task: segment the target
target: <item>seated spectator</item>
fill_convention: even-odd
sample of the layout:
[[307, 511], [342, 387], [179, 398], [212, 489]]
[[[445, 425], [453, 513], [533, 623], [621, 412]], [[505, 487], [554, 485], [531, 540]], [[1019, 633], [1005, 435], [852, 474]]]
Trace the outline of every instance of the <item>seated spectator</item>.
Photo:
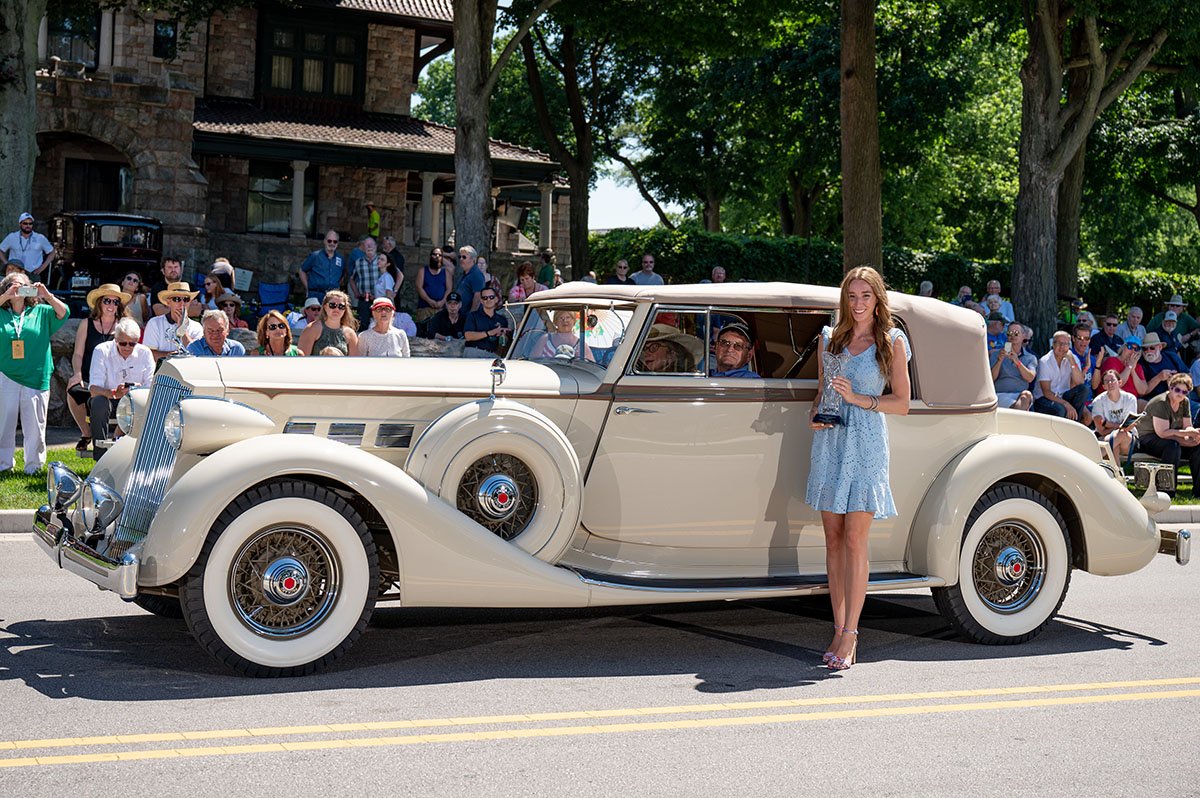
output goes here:
[[270, 310], [259, 321], [256, 332], [258, 343], [257, 347], [248, 354], [262, 356], [302, 356], [300, 349], [293, 344], [293, 337], [291, 328], [287, 320], [279, 311]]
[[1137, 399], [1131, 394], [1121, 390], [1119, 373], [1111, 369], [1102, 374], [1103, 392], [1095, 398], [1091, 406], [1092, 417], [1097, 436], [1108, 442], [1119, 461], [1123, 461], [1130, 453], [1134, 445], [1133, 435], [1137, 432], [1133, 426], [1126, 426], [1127, 419], [1137, 414]]
[[498, 353], [501, 349], [500, 341], [512, 334], [514, 325], [506, 313], [497, 310], [499, 298], [498, 293], [488, 285], [479, 291], [481, 308], [467, 315], [464, 327], [464, 336], [468, 345], [492, 353]]
[[410, 357], [409, 339], [406, 333], [391, 324], [395, 312], [394, 303], [386, 297], [378, 297], [373, 301], [370, 309], [373, 321], [372, 326], [359, 333], [359, 355], [370, 357]]
[[516, 274], [516, 281], [508, 295], [509, 302], [523, 302], [530, 296], [539, 291], [546, 291], [548, 287], [539, 283], [535, 280], [533, 264], [529, 261], [523, 261], [518, 267]]
[[201, 318], [201, 322], [203, 334], [199, 340], [194, 341], [187, 346], [187, 351], [194, 356], [210, 357], [241, 356], [246, 355], [244, 347], [240, 342], [228, 339], [229, 325], [228, 315], [222, 310], [206, 310]]
[[306, 299], [301, 311], [290, 311], [287, 317], [289, 325], [294, 332], [301, 332], [310, 324], [319, 318], [321, 307], [321, 300], [315, 297], [310, 297]]
[[998, 407], [1019, 410], [1029, 410], [1033, 402], [1033, 394], [1028, 388], [1037, 376], [1038, 361], [1035, 355], [1024, 348], [1025, 338], [1022, 324], [1015, 322], [1009, 325], [1006, 335], [1007, 341], [1005, 346], [991, 354], [991, 370], [998, 402]]
[[202, 338], [203, 332], [201, 324], [187, 317], [186, 313], [190, 303], [195, 300], [198, 292], [191, 291], [188, 282], [173, 282], [157, 294], [157, 301], [168, 309], [167, 314], [156, 316], [148, 322], [142, 342], [153, 351], [156, 360], [179, 353], [193, 342]]
[[955, 299], [951, 301], [951, 304], [966, 307], [968, 303], [973, 302], [972, 290], [970, 286], [965, 285], [961, 286]]
[[694, 373], [703, 356], [703, 345], [699, 338], [682, 332], [676, 327], [666, 324], [654, 323], [648, 333], [637, 359], [637, 370], [645, 372], [666, 373]]
[[1140, 397], [1147, 400], [1166, 391], [1169, 378], [1176, 373], [1184, 373], [1188, 371], [1176, 353], [1166, 350], [1157, 333], [1150, 332], [1143, 342], [1142, 358], [1141, 363], [1145, 377], [1147, 389]]
[[1089, 310], [1081, 310], [1076, 315], [1076, 325], [1083, 324], [1087, 326], [1089, 335], [1098, 328], [1097, 322]]
[[581, 278], [583, 282], [588, 282], [594, 284], [598, 284], [598, 278], [596, 273], [594, 270], [590, 270]]
[[932, 282], [928, 280], [924, 280], [919, 284], [918, 295], [926, 297], [932, 297], [934, 287]]
[[230, 329], [248, 329], [249, 326], [247, 322], [240, 318], [240, 314], [242, 306], [242, 299], [235, 293], [226, 292], [217, 298], [217, 307], [227, 314]]
[[1101, 355], [1104, 349], [1103, 357], [1116, 356], [1124, 342], [1124, 338], [1117, 333], [1119, 319], [1116, 314], [1107, 314], [1100, 329], [1093, 332], [1091, 336], [1090, 349], [1094, 355]]
[[1083, 372], [1078, 361], [1071, 353], [1071, 335], [1062, 330], [1053, 334], [1051, 350], [1039, 360], [1034, 394], [1033, 411], [1081, 422], [1090, 426], [1090, 413], [1087, 409], [1086, 388]]
[[448, 294], [445, 307], [436, 313], [429, 322], [427, 327], [428, 337], [442, 341], [464, 338], [465, 316], [461, 313], [462, 305], [461, 296], [456, 292], [452, 291]]
[[1118, 357], [1109, 357], [1102, 361], [1100, 367], [1101, 374], [1111, 369], [1116, 371], [1122, 381], [1122, 390], [1139, 398], [1139, 409], [1144, 406], [1144, 401], [1140, 398], [1147, 389], [1144, 370], [1141, 364], [1142, 349], [1141, 340], [1136, 337], [1127, 338]]
[[1148, 454], [1178, 469], [1181, 458], [1186, 453], [1193, 474], [1200, 474], [1200, 432], [1193, 425], [1188, 396], [1193, 386], [1190, 375], [1181, 373], [1172, 376], [1168, 382], [1168, 391], [1152, 399], [1145, 407], [1145, 412], [1136, 425], [1137, 451]]
[[[986, 285], [984, 301], [986, 305], [994, 295], [1000, 303], [999, 308], [994, 308], [1004, 315], [1006, 322], [1011, 323], [1015, 318], [1013, 308], [1011, 302], [1001, 297], [1001, 283], [997, 280], [990, 280]], [[989, 312], [993, 309], [989, 307]]]
[[1008, 340], [1007, 334], [1005, 330], [1006, 320], [1004, 316], [998, 311], [992, 311], [986, 318], [987, 344], [989, 357], [997, 351], [1003, 349]]
[[1182, 354], [1185, 350], [1186, 342], [1180, 332], [1176, 311], [1166, 311], [1158, 327], [1150, 326], [1151, 333], [1157, 332], [1168, 350], [1174, 352]]
[[112, 340], [117, 322], [128, 314], [127, 308], [133, 297], [113, 284], [104, 284], [89, 292], [86, 298], [89, 314], [77, 327], [71, 364], [72, 374], [66, 385], [66, 404], [82, 435], [76, 446], [76, 451], [86, 452], [91, 441], [90, 428], [87, 422], [87, 410], [91, 397], [88, 387], [88, 377], [95, 348], [101, 343]]
[[719, 265], [713, 267], [709, 278], [705, 278], [699, 281], [702, 284], [717, 283], [725, 283], [727, 280], [727, 274], [725, 268]]
[[1134, 336], [1140, 340], [1145, 338], [1147, 330], [1141, 323], [1143, 318], [1143, 310], [1139, 307], [1133, 305], [1128, 312], [1126, 321], [1119, 324], [1116, 330], [1116, 335], [1124, 340]]
[[1091, 336], [1091, 329], [1084, 320], [1072, 327], [1071, 336], [1072, 352], [1078, 363], [1084, 378], [1081, 389], [1086, 403], [1090, 403], [1100, 385], [1100, 373], [1097, 368], [1099, 361], [1091, 352], [1089, 347]]
[[1087, 310], [1088, 306], [1081, 296], [1071, 302], [1065, 316], [1064, 322], [1069, 326], [1073, 326], [1079, 319], [1081, 313]]
[[716, 364], [710, 376], [724, 378], [760, 378], [759, 374], [746, 367], [754, 353], [754, 339], [748, 326], [742, 322], [734, 321], [723, 326], [718, 335], [715, 348]]
[[332, 348], [347, 356], [356, 356], [358, 352], [357, 326], [347, 293], [334, 289], [326, 292], [322, 303], [319, 317], [301, 333], [298, 346], [304, 355], [318, 354], [323, 356], [326, 350]]
[[[1182, 354], [1186, 347], [1200, 335], [1200, 323], [1192, 316], [1186, 312], [1187, 303], [1183, 299], [1181, 295], [1175, 294], [1165, 304], [1165, 311], [1156, 315], [1146, 324], [1147, 332], [1159, 332], [1161, 336], [1165, 330], [1171, 334], [1175, 341], [1167, 341], [1169, 348], [1175, 347]], [[1176, 327], [1168, 330], [1165, 324], [1171, 313], [1175, 314]]]
[[554, 357], [581, 358], [591, 361], [595, 359], [589, 347], [584, 343], [582, 353], [580, 349], [580, 337], [576, 330], [578, 318], [576, 311], [563, 309], [553, 311], [553, 328], [545, 335], [532, 356], [550, 358]]
[[155, 359], [150, 349], [138, 342], [141, 335], [141, 329], [133, 319], [126, 317], [116, 321], [114, 338], [97, 345], [92, 355], [89, 377], [89, 406], [91, 437], [93, 441], [109, 440], [109, 422], [119, 400], [133, 387], [149, 387], [154, 374]]
[[218, 269], [218, 263], [213, 263], [213, 269], [204, 278], [202, 291], [197, 299], [189, 306], [189, 316], [198, 317], [206, 310], [213, 310], [218, 309], [217, 298], [228, 293], [233, 293], [232, 273], [223, 269]]
[[399, 310], [395, 310], [392, 320], [392, 326], [406, 335], [410, 339], [417, 336], [417, 324], [411, 315], [404, 311]]

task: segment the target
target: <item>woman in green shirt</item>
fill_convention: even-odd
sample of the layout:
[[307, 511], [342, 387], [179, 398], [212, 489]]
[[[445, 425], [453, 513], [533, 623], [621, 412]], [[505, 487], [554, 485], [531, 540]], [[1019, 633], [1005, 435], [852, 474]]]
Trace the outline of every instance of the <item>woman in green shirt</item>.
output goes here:
[[45, 457], [45, 431], [51, 374], [53, 370], [50, 341], [52, 335], [61, 328], [69, 314], [67, 306], [40, 283], [31, 285], [26, 273], [12, 272], [0, 280], [0, 472], [8, 471], [14, 466], [15, 438], [18, 416], [23, 430], [26, 474], [31, 474], [43, 468]]

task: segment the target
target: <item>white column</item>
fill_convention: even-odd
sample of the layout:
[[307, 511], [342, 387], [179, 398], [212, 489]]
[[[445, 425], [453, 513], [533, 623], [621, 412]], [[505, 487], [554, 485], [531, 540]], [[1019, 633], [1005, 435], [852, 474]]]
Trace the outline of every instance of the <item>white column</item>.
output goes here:
[[442, 218], [442, 207], [444, 199], [443, 195], [433, 195], [431, 199], [431, 230], [432, 244], [437, 245], [441, 245], [444, 241]]
[[541, 196], [539, 231], [539, 248], [543, 251], [551, 251], [553, 247], [553, 218], [553, 183], [548, 181], [539, 185]]
[[493, 187], [490, 190], [492, 210], [492, 218], [489, 250], [493, 252], [500, 248], [499, 235], [499, 231], [500, 227], [497, 212], [499, 202], [498, 198], [501, 191], [500, 188]]
[[99, 70], [108, 70], [112, 68], [113, 44], [113, 27], [114, 19], [112, 10], [104, 10], [101, 17], [97, 58], [97, 65]]
[[422, 172], [421, 227], [421, 236], [418, 244], [423, 247], [430, 247], [433, 243], [433, 189], [437, 174], [430, 172]]
[[39, 62], [44, 62], [48, 60], [48, 20], [46, 16], [43, 16], [39, 24], [37, 46], [37, 58]]
[[292, 200], [290, 226], [290, 237], [305, 237], [307, 231], [304, 217], [305, 171], [309, 165], [309, 161], [293, 160], [291, 164], [293, 171]]

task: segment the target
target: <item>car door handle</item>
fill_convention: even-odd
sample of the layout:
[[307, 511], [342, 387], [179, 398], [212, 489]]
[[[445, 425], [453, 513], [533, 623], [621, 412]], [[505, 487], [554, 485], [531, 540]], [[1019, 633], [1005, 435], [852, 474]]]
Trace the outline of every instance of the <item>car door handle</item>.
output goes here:
[[659, 412], [655, 410], [624, 406], [618, 406], [615, 410], [616, 415], [624, 415], [632, 413], [655, 413]]

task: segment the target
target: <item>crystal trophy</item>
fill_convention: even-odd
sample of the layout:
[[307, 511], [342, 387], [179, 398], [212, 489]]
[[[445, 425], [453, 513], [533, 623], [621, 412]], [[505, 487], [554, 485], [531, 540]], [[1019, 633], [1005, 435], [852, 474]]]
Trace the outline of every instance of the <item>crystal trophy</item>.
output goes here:
[[817, 411], [813, 418], [814, 422], [819, 424], [840, 425], [846, 423], [843, 416], [844, 410], [844, 400], [832, 386], [833, 379], [845, 375], [850, 358], [844, 354], [835, 355], [828, 352], [822, 352], [823, 375], [822, 388]]

